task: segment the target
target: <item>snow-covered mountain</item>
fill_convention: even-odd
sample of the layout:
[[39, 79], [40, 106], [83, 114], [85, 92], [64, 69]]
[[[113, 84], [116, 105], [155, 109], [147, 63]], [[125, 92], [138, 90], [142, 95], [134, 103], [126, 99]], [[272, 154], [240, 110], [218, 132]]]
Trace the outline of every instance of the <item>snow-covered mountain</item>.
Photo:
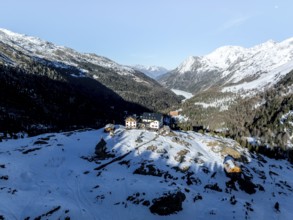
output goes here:
[[[115, 62], [107, 58], [102, 56], [98, 56], [94, 54], [87, 54], [89, 53], [82, 54], [72, 49], [62, 46], [58, 46], [50, 42], [45, 41], [39, 38], [16, 33], [10, 31], [5, 29], [0, 29], [0, 41], [22, 52], [31, 56], [35, 56], [40, 58], [44, 58], [59, 63], [54, 63], [58, 66], [64, 64], [64, 68], [66, 65], [78, 67], [83, 63], [87, 63], [104, 67], [113, 70], [121, 75], [134, 75], [135, 71], [132, 68], [118, 64]], [[5, 62], [4, 57], [0, 57], [1, 60], [2, 58]], [[17, 64], [17, 60], [13, 61]], [[88, 72], [85, 69], [84, 72]]]
[[[114, 91], [121, 92], [121, 88], [117, 89], [112, 86], [114, 85], [106, 85], [111, 81], [120, 81], [120, 79], [134, 81], [134, 84], [137, 83], [144, 87], [148, 87], [153, 90], [158, 89], [165, 93], [175, 97], [174, 94], [169, 91], [162, 88], [158, 83], [131, 67], [119, 64], [105, 57], [87, 53], [80, 53], [70, 48], [62, 46], [58, 46], [54, 44], [35, 37], [28, 36], [21, 34], [15, 33], [5, 29], [0, 29], [0, 42], [2, 46], [9, 46], [12, 48], [0, 51], [0, 62], [4, 63], [7, 65], [13, 65], [15, 66], [20, 65], [27, 60], [19, 60], [20, 55], [27, 55], [35, 61], [40, 62], [50, 61], [50, 65], [53, 65], [58, 68], [70, 68], [74, 67], [80, 70], [80, 74], [74, 74], [71, 76], [80, 77], [90, 77], [100, 82], [114, 90]], [[10, 54], [4, 53], [11, 49]], [[130, 88], [126, 91], [129, 95]], [[105, 75], [105, 71], [110, 73], [106, 74]], [[12, 56], [16, 54], [19, 56]]]
[[211, 87], [221, 87], [225, 91], [239, 92], [242, 89], [247, 90], [258, 89], [262, 89], [277, 82], [286, 74], [293, 69], [293, 37], [279, 43], [270, 40], [262, 44], [250, 48], [246, 48], [238, 46], [224, 46], [217, 49], [208, 55], [202, 56], [191, 56], [174, 70], [166, 74], [160, 78], [160, 82], [167, 87], [176, 89], [187, 90], [191, 92], [196, 92], [201, 90], [205, 90]]
[[80, 53], [72, 49], [57, 45], [37, 38], [15, 33], [4, 29], [0, 29], [0, 93], [10, 95], [0, 97], [0, 131], [6, 130], [8, 125], [11, 129], [21, 126], [18, 130], [29, 128], [33, 120], [35, 124], [49, 124], [52, 128], [57, 124], [62, 125], [69, 124], [73, 126], [77, 124], [89, 126], [97, 123], [102, 124], [106, 121], [123, 120], [123, 113], [128, 112], [159, 111], [179, 103], [179, 99], [174, 93], [160, 85], [157, 81], [134, 69], [117, 63], [107, 58], [93, 54]]
[[158, 66], [146, 66], [140, 65], [136, 65], [134, 66], [133, 67], [133, 68], [141, 72], [142, 72], [148, 76], [154, 79], [156, 79], [160, 77], [162, 75], [168, 72], [169, 70], [166, 69], [166, 68]]
[[[0, 145], [0, 219], [158, 219], [293, 219], [293, 213], [292, 209], [293, 195], [292, 164], [282, 160], [274, 160], [249, 153], [232, 140], [199, 134], [194, 132], [176, 132], [161, 134], [155, 132], [139, 130], [127, 130], [121, 126], [117, 126], [113, 137], [101, 130], [87, 130], [62, 133], [51, 133], [33, 137], [14, 140], [4, 140]], [[241, 166], [242, 174], [238, 177], [228, 177], [223, 170], [224, 156], [228, 154], [233, 155]], [[101, 142], [102, 137], [105, 142], [98, 145], [100, 150], [97, 150], [97, 144]]]

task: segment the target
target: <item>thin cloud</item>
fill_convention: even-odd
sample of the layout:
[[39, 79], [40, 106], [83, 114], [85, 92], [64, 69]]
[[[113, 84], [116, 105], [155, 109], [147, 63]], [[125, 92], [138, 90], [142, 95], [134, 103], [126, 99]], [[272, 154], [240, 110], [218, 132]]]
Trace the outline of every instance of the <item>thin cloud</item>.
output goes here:
[[230, 20], [226, 22], [219, 27], [218, 31], [226, 31], [226, 30], [241, 26], [243, 24], [252, 17], [250, 16], [243, 16], [245, 17], [241, 17], [234, 19]]

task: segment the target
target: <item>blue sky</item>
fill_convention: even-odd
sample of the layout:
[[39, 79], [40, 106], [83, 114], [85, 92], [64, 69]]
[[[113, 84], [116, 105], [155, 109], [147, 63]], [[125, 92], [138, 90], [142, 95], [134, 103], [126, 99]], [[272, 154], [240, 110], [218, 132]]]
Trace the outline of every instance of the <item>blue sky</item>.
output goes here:
[[151, 65], [160, 65], [171, 69], [177, 66], [190, 55], [204, 55], [221, 46], [228, 45], [235, 45], [250, 47], [271, 39], [278, 41], [293, 37], [293, 0], [247, 0], [243, 1], [237, 0], [140, 0], [13, 0], [1, 1], [0, 16], [0, 27], [16, 32], [39, 37], [54, 43], [70, 47], [82, 52], [92, 52], [109, 58], [119, 63], [130, 65], [136, 64]]

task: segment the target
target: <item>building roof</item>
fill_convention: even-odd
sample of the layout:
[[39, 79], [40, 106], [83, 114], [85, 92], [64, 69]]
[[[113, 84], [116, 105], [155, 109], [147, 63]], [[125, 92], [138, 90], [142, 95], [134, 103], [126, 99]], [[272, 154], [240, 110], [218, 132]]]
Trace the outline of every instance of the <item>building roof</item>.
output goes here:
[[125, 120], [131, 120], [129, 119], [136, 120], [139, 118], [135, 115], [129, 115], [131, 116], [127, 116]]
[[144, 112], [141, 117], [141, 119], [152, 120], [156, 120], [161, 121], [163, 117], [163, 115], [159, 113], [150, 113]]
[[179, 112], [177, 111], [170, 111], [169, 114], [171, 116], [178, 116], [179, 114]]

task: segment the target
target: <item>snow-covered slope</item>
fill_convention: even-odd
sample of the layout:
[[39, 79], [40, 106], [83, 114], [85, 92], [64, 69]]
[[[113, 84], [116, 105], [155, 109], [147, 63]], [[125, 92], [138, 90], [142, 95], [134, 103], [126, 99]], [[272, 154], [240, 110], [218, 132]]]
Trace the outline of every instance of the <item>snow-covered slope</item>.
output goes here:
[[[142, 73], [128, 66], [121, 65], [105, 57], [99, 56], [95, 54], [84, 53], [80, 53], [72, 49], [57, 45], [37, 38], [15, 33], [4, 29], [0, 29], [0, 65], [20, 70], [31, 75], [42, 75], [54, 80], [66, 77], [75, 78], [73, 81], [78, 82], [83, 82], [87, 81], [92, 83], [101, 84], [115, 93], [128, 102], [135, 103], [151, 110], [161, 110], [167, 107], [177, 104], [179, 100], [177, 96], [169, 90], [160, 85], [158, 82]], [[92, 82], [94, 79], [96, 82]]]
[[82, 54], [72, 49], [61, 46], [58, 46], [52, 43], [42, 40], [38, 38], [24, 35], [12, 32], [8, 30], [0, 28], [0, 41], [13, 47], [19, 50], [28, 55], [48, 59], [52, 61], [59, 62], [72, 66], [78, 67], [80, 63], [89, 63], [111, 69], [122, 75], [130, 75], [136, 72], [132, 68], [118, 64], [115, 62], [105, 57], [94, 55], [96, 54]]
[[193, 97], [193, 94], [188, 92], [182, 91], [183, 90], [172, 89], [172, 90], [176, 95], [180, 95], [185, 97], [185, 99], [189, 99]]
[[[165, 135], [143, 130], [125, 130], [123, 126], [117, 127], [113, 137], [100, 130], [87, 130], [63, 133], [54, 133], [16, 140], [5, 140], [0, 143], [0, 219], [154, 219], [293, 219], [293, 212], [291, 207], [293, 201], [292, 192], [293, 188], [292, 165], [285, 161], [277, 161], [250, 154], [232, 140], [202, 135], [194, 132], [175, 132]], [[243, 172], [237, 181], [233, 182], [223, 171], [224, 156], [228, 153], [240, 158]], [[102, 138], [106, 141], [106, 150], [101, 154], [95, 155], [95, 148]], [[161, 213], [170, 215], [162, 217]]]
[[[169, 73], [161, 79], [160, 78], [161, 83], [171, 88], [186, 88], [190, 91], [196, 91], [195, 84], [202, 90], [206, 89], [213, 86], [221, 86], [225, 88], [224, 90], [236, 92], [242, 89], [247, 90], [258, 89], [262, 89], [277, 82], [281, 77], [293, 69], [293, 37], [282, 42], [278, 43], [271, 40], [259, 45], [249, 48], [245, 48], [238, 46], [224, 46], [217, 49], [208, 55], [195, 57], [191, 56], [173, 71]], [[236, 87], [231, 88], [231, 85], [239, 85]]]
[[133, 68], [141, 72], [142, 72], [148, 76], [154, 79], [156, 79], [162, 75], [168, 72], [168, 70], [166, 68], [157, 66], [146, 66], [140, 65], [136, 65], [134, 66], [133, 67]]

